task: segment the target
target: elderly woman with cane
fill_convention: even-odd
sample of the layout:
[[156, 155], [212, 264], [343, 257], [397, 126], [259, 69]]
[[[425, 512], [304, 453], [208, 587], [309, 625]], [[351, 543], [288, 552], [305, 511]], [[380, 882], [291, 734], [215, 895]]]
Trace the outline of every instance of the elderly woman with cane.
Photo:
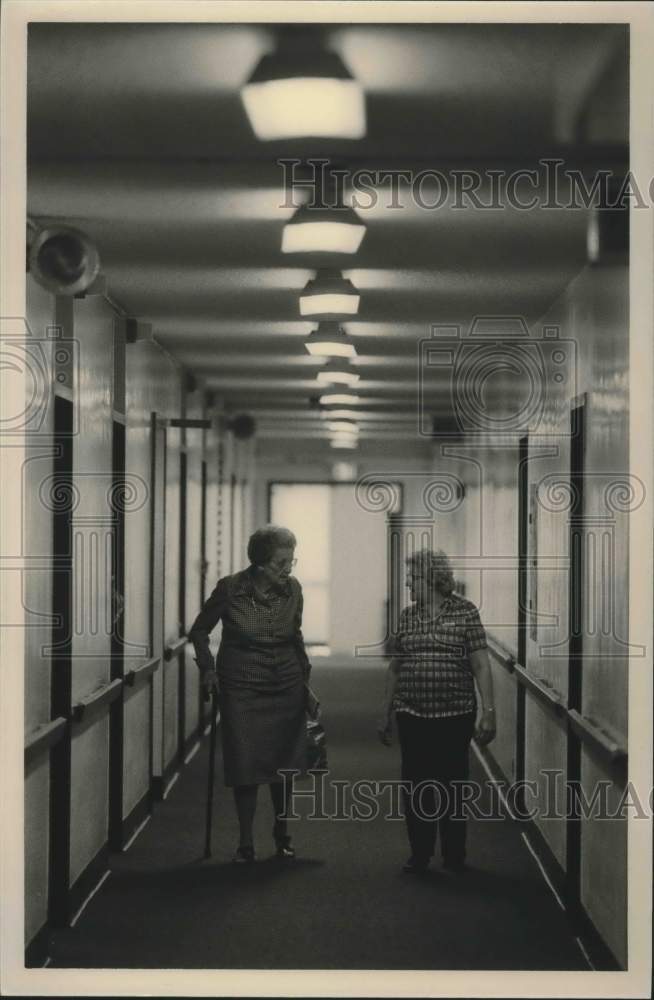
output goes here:
[[[295, 854], [284, 818], [293, 783], [282, 781], [279, 770], [306, 771], [306, 685], [311, 667], [305, 650], [301, 628], [303, 601], [301, 584], [292, 576], [296, 538], [289, 530], [271, 525], [255, 531], [248, 543], [249, 568], [219, 580], [188, 634], [195, 648], [203, 689], [217, 693], [220, 705], [225, 785], [232, 787], [239, 823], [240, 839], [233, 860], [238, 863], [254, 862], [253, 824], [259, 785], [268, 783], [275, 814], [273, 836], [277, 857], [291, 859]], [[215, 665], [209, 647], [209, 634], [222, 619], [222, 637]]]
[[[484, 631], [476, 605], [454, 594], [454, 579], [445, 552], [422, 550], [407, 558], [407, 584], [413, 604], [401, 611], [394, 655], [389, 665], [384, 703], [378, 731], [383, 744], [390, 745], [394, 710], [401, 750], [404, 810], [411, 854], [403, 869], [407, 873], [424, 873], [435, 850], [437, 828], [443, 867], [459, 875], [465, 871], [466, 824], [463, 816], [454, 816], [456, 801], [456, 783], [467, 780], [469, 744], [473, 735], [480, 746], [489, 743], [495, 736], [496, 729], [492, 680]], [[478, 723], [475, 680], [482, 703]]]

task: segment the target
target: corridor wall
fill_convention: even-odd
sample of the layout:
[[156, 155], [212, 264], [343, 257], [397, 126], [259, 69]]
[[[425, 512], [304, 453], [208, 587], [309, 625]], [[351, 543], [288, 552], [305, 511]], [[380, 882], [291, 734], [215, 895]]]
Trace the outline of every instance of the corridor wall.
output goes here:
[[[51, 642], [52, 622], [44, 611], [52, 608], [52, 573], [38, 569], [24, 571], [21, 588], [19, 574], [12, 586], [22, 596], [25, 612], [25, 731], [28, 737], [50, 723], [50, 656], [44, 657], [40, 651]], [[25, 894], [26, 898], [25, 929], [26, 940], [31, 940], [47, 920], [49, 860], [48, 852], [50, 819], [48, 806], [49, 762], [47, 752], [26, 760], [25, 771]], [[48, 559], [51, 549], [51, 519], [41, 497], [40, 487], [53, 473], [54, 394], [48, 394], [39, 435], [26, 438], [24, 472], [17, 499], [22, 508], [22, 529], [13, 546], [16, 555], [25, 555], [37, 561]], [[54, 343], [47, 333], [55, 324], [55, 299], [27, 276], [27, 324], [32, 337], [39, 342], [45, 354], [45, 364], [52, 367]], [[3, 551], [10, 552], [7, 539]]]
[[[628, 514], [641, 502], [638, 482], [628, 464], [628, 284], [626, 267], [585, 267], [531, 331], [531, 338], [543, 344], [547, 363], [542, 412], [525, 435], [484, 435], [436, 452], [433, 471], [455, 474], [464, 485], [465, 500], [450, 516], [451, 536], [469, 563], [462, 571], [466, 595], [477, 604], [497, 655], [491, 656], [499, 731], [488, 755], [509, 783], [519, 777], [535, 784], [524, 805], [536, 809], [534, 825], [539, 837], [539, 847], [570, 908], [584, 924], [590, 923], [618, 967], [627, 963], [626, 851], [627, 823], [623, 817], [604, 822], [591, 815], [581, 819], [580, 830], [566, 816], [566, 781], [578, 779], [587, 802], [605, 781], [608, 813], [616, 813], [626, 786], [628, 655], [638, 656], [638, 645], [628, 646]], [[524, 651], [521, 661], [519, 637], [519, 537], [521, 516], [525, 535]], [[582, 614], [576, 647], [571, 644], [571, 588], [577, 575]], [[551, 336], [557, 331], [566, 370], [562, 382], [555, 381], [554, 344], [546, 345], [544, 330]], [[573, 409], [583, 409], [583, 438], [571, 434]], [[572, 560], [573, 531], [580, 540], [582, 558]], [[584, 504], [577, 509], [571, 503], [581, 483]], [[521, 496], [520, 461], [528, 458]], [[519, 691], [525, 696], [520, 723]], [[514, 673], [515, 661], [529, 676]]]
[[[566, 289], [541, 322], [560, 327], [562, 337], [570, 337], [577, 349], [577, 394], [585, 409], [583, 481], [583, 646], [580, 670], [581, 698], [577, 719], [585, 726], [588, 722], [611, 743], [626, 750], [628, 721], [628, 672], [644, 662], [638, 636], [629, 636], [629, 515], [643, 500], [636, 469], [629, 469], [629, 345], [628, 270], [624, 266], [587, 267]], [[587, 818], [580, 823], [580, 902], [620, 962], [627, 963], [627, 818], [605, 821]], [[600, 782], [606, 782], [608, 811], [614, 814], [626, 787], [626, 756], [610, 757], [597, 742], [581, 741], [581, 784], [588, 801]], [[553, 514], [538, 533], [539, 555], [555, 555], [570, 520], [569, 503]], [[548, 670], [537, 635], [528, 644], [528, 666], [543, 673]], [[557, 606], [566, 606], [568, 581], [560, 573], [555, 583]], [[561, 449], [555, 471], [560, 480], [569, 479], [569, 455]], [[527, 720], [533, 734], [543, 733], [544, 721], [535, 714]], [[565, 698], [560, 671], [550, 669], [553, 684]], [[568, 411], [557, 414], [563, 424], [570, 420]]]
[[[224, 519], [224, 476], [238, 467], [242, 492], [242, 534], [249, 529], [253, 468], [251, 443], [231, 440], [219, 399], [209, 402], [204, 388], [193, 388], [181, 366], [138, 324], [131, 323], [101, 296], [73, 299], [50, 296], [28, 276], [27, 315], [47, 373], [41, 431], [29, 441], [20, 498], [24, 522], [16, 554], [36, 557], [24, 574], [23, 598], [29, 627], [25, 629], [25, 939], [27, 964], [41, 965], [47, 952], [48, 927], [68, 924], [107, 869], [110, 851], [125, 849], [198, 740], [203, 723], [197, 669], [183, 636], [202, 604], [203, 586], [210, 591], [224, 566], [233, 528]], [[66, 512], [71, 549], [68, 575], [53, 587], [54, 520]], [[53, 611], [70, 592], [65, 643], [52, 669]], [[71, 428], [55, 427], [55, 403], [64, 405]], [[184, 418], [209, 421], [209, 427], [184, 428], [174, 425]], [[63, 449], [70, 458], [69, 472], [61, 472], [55, 455]]]

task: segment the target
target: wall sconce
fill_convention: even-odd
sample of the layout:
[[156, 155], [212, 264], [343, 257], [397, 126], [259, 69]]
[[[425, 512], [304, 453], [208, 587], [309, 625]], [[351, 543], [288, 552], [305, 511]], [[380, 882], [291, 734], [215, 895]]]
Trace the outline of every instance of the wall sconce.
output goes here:
[[356, 315], [359, 309], [360, 297], [359, 293], [351, 281], [344, 279], [338, 270], [326, 269], [320, 269], [314, 279], [310, 280], [305, 287], [299, 299], [300, 314], [304, 317], [317, 317], [327, 320], [333, 320], [345, 315]]
[[313, 356], [354, 357], [357, 353], [355, 347], [344, 330], [335, 321], [320, 322], [316, 330], [312, 331], [305, 343], [306, 350]]
[[337, 54], [319, 47], [305, 32], [293, 32], [289, 34], [282, 34], [279, 48], [261, 59], [240, 93], [251, 125], [258, 139], [265, 141], [279, 139], [310, 137], [323, 138], [361, 139], [366, 131], [364, 92]]

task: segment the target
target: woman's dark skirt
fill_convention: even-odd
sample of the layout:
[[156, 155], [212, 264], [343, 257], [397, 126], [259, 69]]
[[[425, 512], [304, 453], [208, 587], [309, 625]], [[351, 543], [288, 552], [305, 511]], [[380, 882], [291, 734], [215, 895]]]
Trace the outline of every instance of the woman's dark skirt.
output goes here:
[[228, 787], [278, 782], [283, 779], [278, 770], [306, 771], [306, 733], [305, 688], [302, 679], [282, 687], [222, 685], [220, 701], [222, 741], [225, 783]]

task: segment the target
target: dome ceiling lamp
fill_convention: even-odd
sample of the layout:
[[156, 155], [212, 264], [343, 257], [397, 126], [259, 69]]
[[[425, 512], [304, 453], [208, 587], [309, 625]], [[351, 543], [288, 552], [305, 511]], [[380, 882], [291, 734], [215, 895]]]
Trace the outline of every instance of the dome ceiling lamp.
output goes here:
[[354, 385], [360, 381], [360, 374], [352, 369], [347, 359], [332, 359], [318, 372], [316, 376], [318, 383], [326, 385]]
[[330, 439], [330, 444], [332, 448], [355, 449], [358, 447], [358, 435], [352, 434], [335, 433]]
[[318, 328], [310, 333], [309, 337], [305, 342], [305, 346], [309, 354], [313, 356], [321, 356], [347, 358], [356, 356], [356, 348], [343, 328], [336, 321], [324, 321], [319, 323]]
[[327, 429], [335, 433], [346, 434], [353, 434], [356, 436], [358, 433], [358, 425], [355, 420], [350, 419], [346, 420], [327, 420]]
[[318, 39], [304, 28], [293, 30], [292, 26], [285, 26], [280, 35], [280, 42], [276, 51], [264, 55], [241, 91], [243, 104], [256, 137], [263, 141], [298, 138], [361, 139], [366, 133], [365, 98], [362, 87], [353, 77], [338, 54], [322, 47]]
[[348, 420], [356, 421], [360, 414], [356, 411], [352, 409], [342, 408], [331, 406], [321, 407], [321, 413], [325, 419]]
[[325, 406], [333, 405], [343, 407], [355, 406], [360, 402], [360, 398], [356, 393], [350, 392], [329, 391], [319, 396], [319, 401], [320, 405]]
[[283, 253], [307, 253], [354, 254], [358, 251], [366, 231], [366, 227], [354, 209], [340, 206], [334, 207], [304, 205], [299, 208], [283, 229], [281, 249]]
[[301, 316], [330, 321], [339, 319], [343, 316], [352, 316], [357, 314], [360, 302], [360, 294], [351, 281], [342, 277], [341, 271], [330, 269], [320, 269], [314, 278], [309, 281], [300, 296], [299, 305]]

